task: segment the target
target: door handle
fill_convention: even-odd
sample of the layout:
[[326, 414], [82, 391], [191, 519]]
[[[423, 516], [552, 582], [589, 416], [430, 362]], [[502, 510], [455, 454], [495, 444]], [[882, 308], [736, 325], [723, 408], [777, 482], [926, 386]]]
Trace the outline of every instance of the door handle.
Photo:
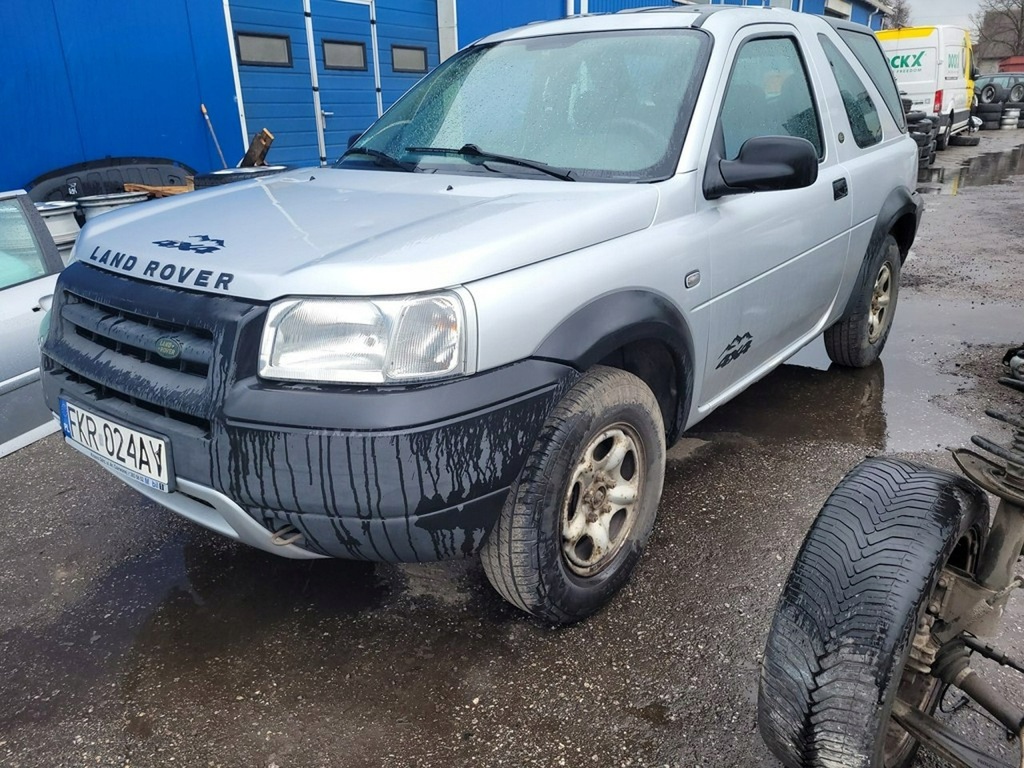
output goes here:
[[849, 192], [847, 179], [841, 178], [834, 181], [832, 185], [834, 194], [834, 200], [838, 201], [848, 196]]

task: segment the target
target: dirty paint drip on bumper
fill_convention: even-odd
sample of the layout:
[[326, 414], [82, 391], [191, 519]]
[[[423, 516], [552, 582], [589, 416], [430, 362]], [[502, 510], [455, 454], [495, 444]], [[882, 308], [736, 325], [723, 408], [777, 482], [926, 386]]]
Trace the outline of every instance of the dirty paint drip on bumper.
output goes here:
[[[341, 558], [404, 562], [428, 561], [468, 555], [480, 548], [551, 409], [580, 376], [576, 369], [554, 362], [531, 359], [469, 377], [427, 385], [385, 388], [297, 385], [263, 381], [254, 374], [265, 305], [154, 286], [73, 263], [60, 277], [49, 334], [43, 345], [42, 377], [45, 400], [52, 411], [63, 396], [108, 419], [169, 439], [175, 475], [196, 491], [191, 495], [148, 495], [163, 505], [207, 527], [272, 552], [286, 553], [269, 539], [277, 532], [297, 530], [302, 551]], [[151, 341], [145, 322], [173, 328], [204, 355], [204, 366], [171, 369], [142, 354]], [[236, 536], [239, 509], [267, 532], [267, 541]], [[211, 517], [210, 498], [227, 511]]]

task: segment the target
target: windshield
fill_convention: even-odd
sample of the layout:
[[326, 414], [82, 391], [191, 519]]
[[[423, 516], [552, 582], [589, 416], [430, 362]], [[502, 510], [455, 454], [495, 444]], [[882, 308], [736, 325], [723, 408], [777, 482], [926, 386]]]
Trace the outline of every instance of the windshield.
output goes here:
[[366, 132], [339, 161], [339, 166], [460, 173], [499, 173], [540, 178], [591, 181], [653, 181], [673, 174], [706, 62], [709, 37], [696, 29], [619, 31], [539, 37], [470, 48], [453, 57], [415, 86]]

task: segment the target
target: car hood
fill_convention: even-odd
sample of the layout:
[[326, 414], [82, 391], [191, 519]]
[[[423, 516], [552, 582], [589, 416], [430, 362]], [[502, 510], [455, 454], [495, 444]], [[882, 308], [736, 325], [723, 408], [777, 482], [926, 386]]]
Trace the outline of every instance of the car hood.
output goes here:
[[96, 217], [81, 231], [75, 258], [88, 264], [157, 283], [263, 301], [290, 295], [390, 295], [417, 292], [463, 284], [631, 233], [650, 225], [657, 209], [658, 189], [651, 185], [575, 183], [490, 176], [467, 176], [313, 168], [154, 201]]

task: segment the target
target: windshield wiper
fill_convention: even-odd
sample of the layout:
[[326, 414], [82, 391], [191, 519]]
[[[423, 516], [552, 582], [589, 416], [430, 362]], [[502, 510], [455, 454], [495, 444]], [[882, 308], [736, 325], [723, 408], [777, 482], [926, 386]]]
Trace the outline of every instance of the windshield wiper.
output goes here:
[[414, 164], [402, 161], [382, 151], [366, 147], [354, 147], [342, 154], [340, 160], [348, 156], [357, 155], [364, 155], [373, 158], [379, 165], [409, 172], [415, 171]]
[[474, 144], [468, 143], [459, 148], [427, 147], [407, 147], [405, 151], [419, 154], [450, 155], [477, 159], [481, 164], [487, 162], [499, 162], [531, 169], [565, 181], [575, 181], [569, 170], [554, 167], [538, 161], [484, 151]]

